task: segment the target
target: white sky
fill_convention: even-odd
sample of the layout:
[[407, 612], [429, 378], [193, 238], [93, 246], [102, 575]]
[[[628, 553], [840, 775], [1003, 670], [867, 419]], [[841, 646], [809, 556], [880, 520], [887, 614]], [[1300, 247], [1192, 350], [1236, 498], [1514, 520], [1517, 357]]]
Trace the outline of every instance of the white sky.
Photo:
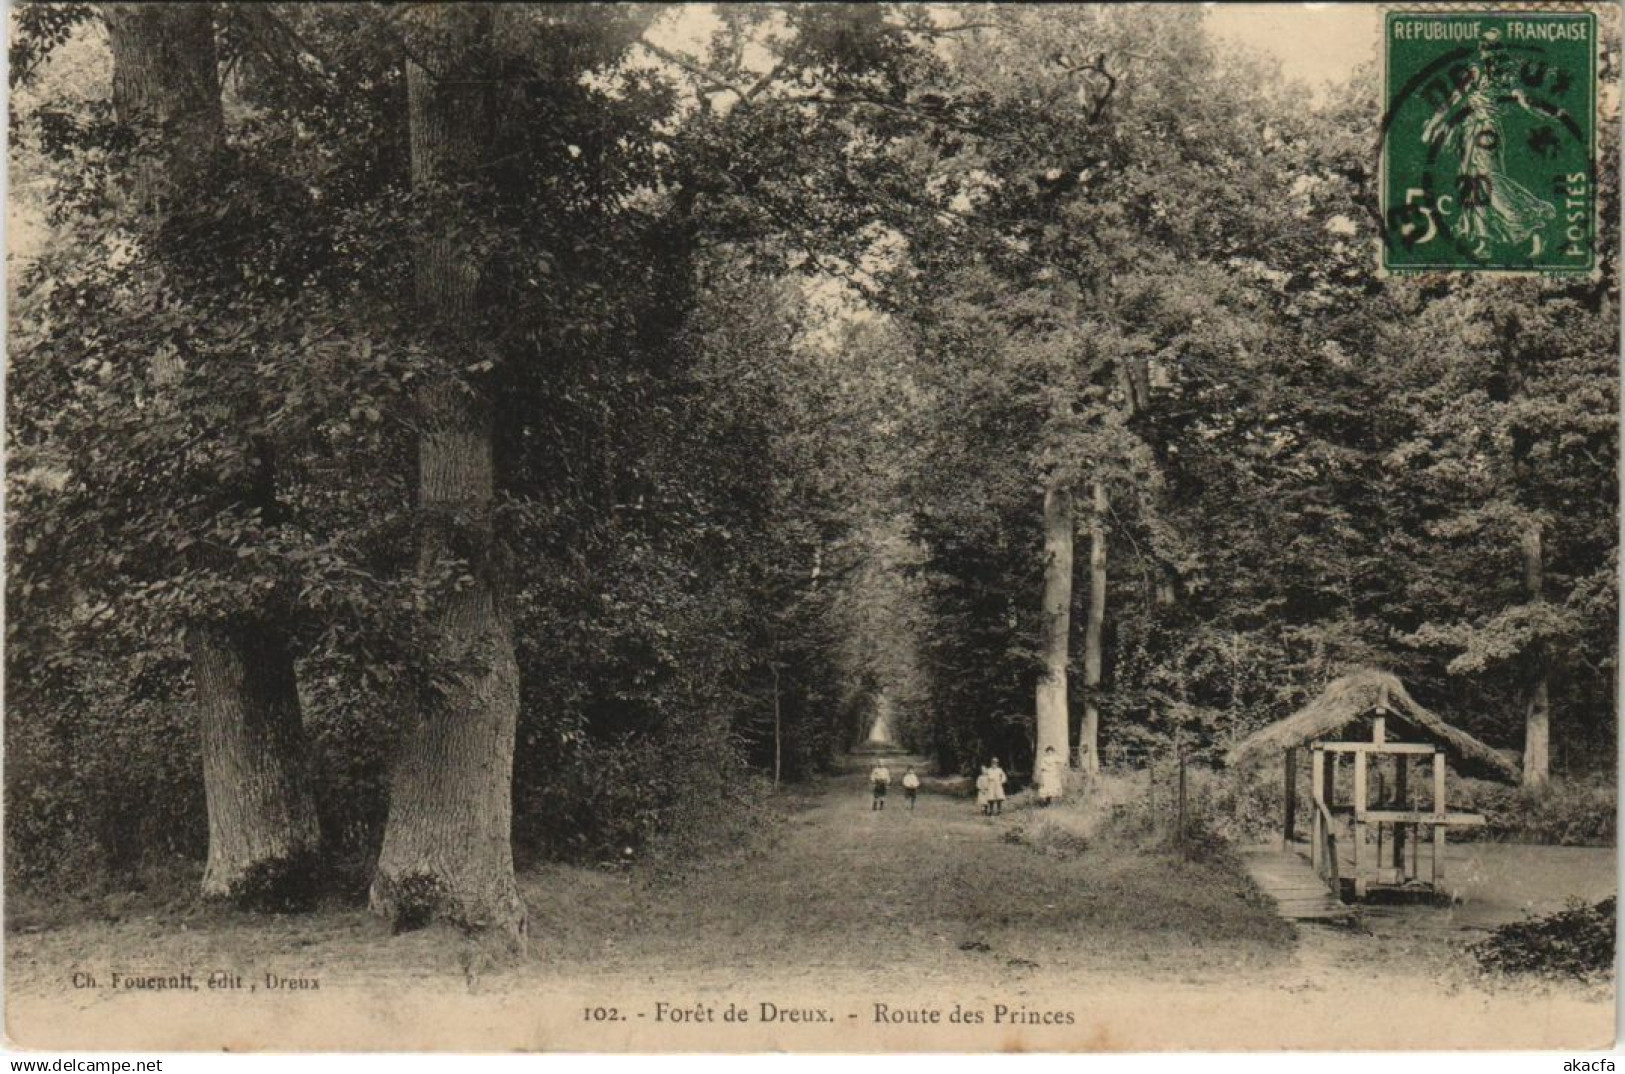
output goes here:
[[1381, 36], [1383, 7], [1373, 4], [1286, 3], [1274, 4], [1242, 4], [1216, 3], [1207, 5], [1210, 31], [1218, 41], [1266, 54], [1280, 62], [1284, 77], [1308, 84], [1318, 98], [1324, 94], [1328, 84], [1343, 81], [1362, 63], [1376, 58]]
[[[1203, 3], [1208, 10], [1210, 31], [1222, 42], [1265, 53], [1280, 61], [1285, 77], [1305, 82], [1319, 93], [1327, 82], [1342, 81], [1360, 64], [1375, 57], [1381, 31], [1383, 8], [1371, 3], [1235, 3]], [[667, 12], [650, 37], [679, 52], [698, 56], [709, 33], [720, 25], [709, 4], [692, 4]], [[1157, 19], [1155, 7], [1146, 11], [1146, 18]]]

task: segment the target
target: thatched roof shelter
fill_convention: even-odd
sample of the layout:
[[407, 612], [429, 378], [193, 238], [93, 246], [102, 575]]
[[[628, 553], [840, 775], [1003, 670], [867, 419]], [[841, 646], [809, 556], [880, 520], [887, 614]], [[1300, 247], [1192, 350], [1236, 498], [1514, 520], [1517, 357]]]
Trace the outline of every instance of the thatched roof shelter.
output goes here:
[[1330, 682], [1321, 694], [1297, 712], [1249, 736], [1230, 751], [1226, 760], [1233, 766], [1244, 766], [1281, 755], [1282, 750], [1333, 737], [1350, 725], [1383, 710], [1395, 740], [1419, 740], [1441, 746], [1455, 769], [1466, 775], [1516, 782], [1520, 776], [1517, 762], [1447, 722], [1415, 702], [1396, 675], [1364, 667]]

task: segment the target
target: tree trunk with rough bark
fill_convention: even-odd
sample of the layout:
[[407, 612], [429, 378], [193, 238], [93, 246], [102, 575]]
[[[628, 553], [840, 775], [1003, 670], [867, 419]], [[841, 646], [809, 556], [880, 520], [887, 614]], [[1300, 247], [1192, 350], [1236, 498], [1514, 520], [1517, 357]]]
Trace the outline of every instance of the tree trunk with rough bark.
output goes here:
[[259, 909], [291, 910], [308, 908], [314, 900], [319, 851], [318, 822], [306, 764], [301, 713], [293, 665], [279, 632], [267, 625], [238, 623], [195, 627], [187, 634], [199, 711], [209, 830], [208, 860], [202, 886], [203, 895]]
[[1103, 640], [1107, 579], [1107, 557], [1105, 520], [1109, 505], [1104, 481], [1096, 480], [1092, 485], [1092, 510], [1090, 518], [1090, 592], [1084, 644], [1085, 682], [1085, 709], [1079, 737], [1080, 762], [1085, 772], [1092, 775], [1098, 772], [1099, 713], [1096, 696], [1103, 678]]
[[[1525, 742], [1522, 769], [1522, 783], [1526, 789], [1539, 791], [1546, 789], [1549, 779], [1549, 738], [1550, 734], [1549, 667], [1544, 647], [1537, 647], [1530, 657], [1525, 704]], [[1530, 520], [1520, 535], [1526, 593], [1531, 603], [1539, 603], [1543, 598], [1543, 559], [1542, 534], [1539, 522]]]
[[1074, 561], [1074, 516], [1071, 493], [1052, 482], [1044, 496], [1044, 550], [1045, 560], [1042, 605], [1041, 644], [1044, 666], [1036, 691], [1036, 733], [1035, 758], [1043, 758], [1051, 746], [1062, 758], [1068, 755], [1070, 724], [1068, 701], [1068, 673]]
[[[202, 893], [249, 908], [286, 910], [306, 908], [313, 900], [320, 841], [316, 810], [308, 776], [293, 659], [282, 634], [268, 615], [246, 615], [221, 623], [192, 624], [187, 639], [196, 693], [209, 830], [209, 849]], [[221, 148], [225, 134], [210, 6], [205, 4], [109, 5], [104, 11], [114, 61], [113, 92], [116, 115], [140, 138], [131, 180], [130, 212], [157, 221], [173, 198]], [[275, 509], [275, 476], [268, 454], [243, 497], [271, 514]], [[176, 362], [152, 370], [157, 383], [173, 383], [182, 371]]]
[[115, 111], [121, 124], [132, 130], [137, 140], [136, 165], [130, 179], [135, 213], [160, 215], [173, 192], [192, 178], [223, 145], [225, 132], [212, 19], [208, 4], [168, 3], [164, 4], [110, 4], [103, 10], [114, 64], [112, 82]]
[[[492, 419], [487, 406], [454, 390], [436, 389], [419, 397], [424, 430], [418, 443], [419, 507], [425, 519], [419, 571], [430, 578], [454, 555], [468, 565], [462, 582], [431, 611], [432, 655], [447, 672], [441, 689], [408, 719], [392, 772], [389, 817], [369, 901], [399, 930], [443, 919], [465, 928], [523, 938], [527, 915], [514, 878], [511, 843], [512, 780], [519, 699], [518, 669], [492, 525], [495, 486]], [[414, 283], [418, 310], [443, 344], [458, 349], [459, 364], [473, 364], [481, 354], [475, 321], [480, 266], [452, 234], [462, 208], [447, 185], [477, 182], [492, 139], [491, 64], [493, 10], [483, 4], [418, 8], [409, 17], [408, 95], [414, 190], [434, 201], [445, 232], [418, 241]]]

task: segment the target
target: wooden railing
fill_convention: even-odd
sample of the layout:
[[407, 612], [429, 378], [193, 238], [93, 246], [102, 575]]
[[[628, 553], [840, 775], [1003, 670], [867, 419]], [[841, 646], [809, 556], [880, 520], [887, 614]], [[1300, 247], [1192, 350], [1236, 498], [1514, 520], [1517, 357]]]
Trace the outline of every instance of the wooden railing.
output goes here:
[[1319, 815], [1319, 822], [1315, 827], [1320, 834], [1321, 845], [1317, 848], [1318, 856], [1317, 874], [1326, 882], [1332, 894], [1341, 900], [1340, 867], [1336, 837], [1334, 833], [1333, 817], [1326, 805], [1318, 799], [1312, 799]]

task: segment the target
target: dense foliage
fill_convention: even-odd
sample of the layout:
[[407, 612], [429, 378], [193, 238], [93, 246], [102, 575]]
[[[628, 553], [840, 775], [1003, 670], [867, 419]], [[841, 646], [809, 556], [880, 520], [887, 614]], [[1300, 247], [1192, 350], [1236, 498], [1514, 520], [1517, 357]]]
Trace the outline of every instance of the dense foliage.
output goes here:
[[[1031, 762], [1046, 482], [1077, 493], [1080, 559], [1093, 526], [1108, 544], [1102, 681], [1092, 688], [1107, 762], [1169, 745], [1216, 753], [1358, 662], [1393, 667], [1424, 704], [1495, 745], [1518, 749], [1533, 674], [1549, 682], [1556, 770], [1607, 770], [1613, 758], [1617, 542], [1617, 123], [1600, 123], [1604, 271], [1594, 280], [1392, 280], [1374, 276], [1373, 73], [1313, 108], [1269, 70], [1223, 54], [1203, 35], [1201, 11], [863, 5], [725, 5], [697, 20], [645, 5], [507, 6], [491, 44], [489, 166], [473, 184], [414, 182], [406, 68], [416, 41], [388, 6], [276, 4], [215, 6], [225, 137], [154, 212], [139, 205], [148, 172], [176, 132], [134, 123], [114, 107], [106, 29], [95, 5], [22, 5], [13, 34], [12, 195], [29, 228], [11, 263], [6, 677], [8, 866], [23, 881], [122, 876], [149, 857], [201, 858], [208, 836], [187, 637], [243, 618], [274, 626], [293, 657], [327, 868], [352, 889], [365, 882], [386, 821], [388, 773], [404, 717], [454, 676], [425, 638], [437, 601], [489, 577], [511, 619], [520, 679], [514, 834], [521, 859], [615, 860], [696, 840], [774, 781], [816, 774], [887, 712], [904, 740], [955, 771], [997, 752], [1021, 771]], [[492, 558], [455, 547], [424, 571], [414, 465], [426, 391], [475, 400], [491, 417], [497, 485]], [[414, 260], [432, 242], [481, 267], [473, 356], [426, 321], [412, 299]], [[1520, 555], [1531, 526], [1542, 535], [1544, 581], [1531, 595]], [[1076, 586], [1074, 620], [1089, 613], [1089, 586]]]
[[[1039, 640], [1039, 501], [1046, 476], [1109, 489], [1105, 675], [1099, 691], [1104, 756], [1134, 757], [1172, 744], [1216, 756], [1249, 731], [1291, 712], [1348, 666], [1393, 667], [1429, 707], [1500, 748], [1520, 750], [1533, 680], [1549, 685], [1558, 769], [1613, 771], [1616, 535], [1618, 292], [1612, 255], [1615, 127], [1603, 122], [1599, 170], [1605, 268], [1596, 279], [1427, 281], [1377, 278], [1369, 118], [1377, 109], [1374, 71], [1358, 77], [1346, 96], [1318, 109], [1254, 83], [1258, 72], [1203, 55], [1158, 67], [1103, 10], [1077, 21], [1012, 8], [998, 13], [1063, 57], [1125, 55], [1117, 94], [1102, 109], [1097, 89], [1047, 95], [990, 41], [965, 43], [971, 77], [1016, 80], [1017, 102], [1044, 101], [1048, 118], [1024, 121], [1045, 134], [1012, 150], [1036, 155], [973, 174], [989, 207], [941, 242], [962, 268], [932, 276], [932, 300], [911, 307], [921, 380], [931, 388], [913, 489], [916, 531], [928, 553], [934, 740], [944, 761], [962, 765], [989, 750], [1029, 756]], [[1543, 582], [1531, 598], [1521, 548], [1531, 527], [1540, 533]], [[1277, 190], [1280, 198], [1238, 200], [1236, 190]], [[1088, 611], [1082, 585], [1073, 589], [1074, 622]], [[1025, 188], [1028, 203], [995, 218]]]
[[1472, 949], [1483, 967], [1513, 974], [1533, 974], [1561, 978], [1599, 979], [1612, 973], [1615, 963], [1615, 944], [1617, 929], [1617, 899], [1609, 898], [1592, 905], [1579, 905], [1542, 917], [1503, 926]]

